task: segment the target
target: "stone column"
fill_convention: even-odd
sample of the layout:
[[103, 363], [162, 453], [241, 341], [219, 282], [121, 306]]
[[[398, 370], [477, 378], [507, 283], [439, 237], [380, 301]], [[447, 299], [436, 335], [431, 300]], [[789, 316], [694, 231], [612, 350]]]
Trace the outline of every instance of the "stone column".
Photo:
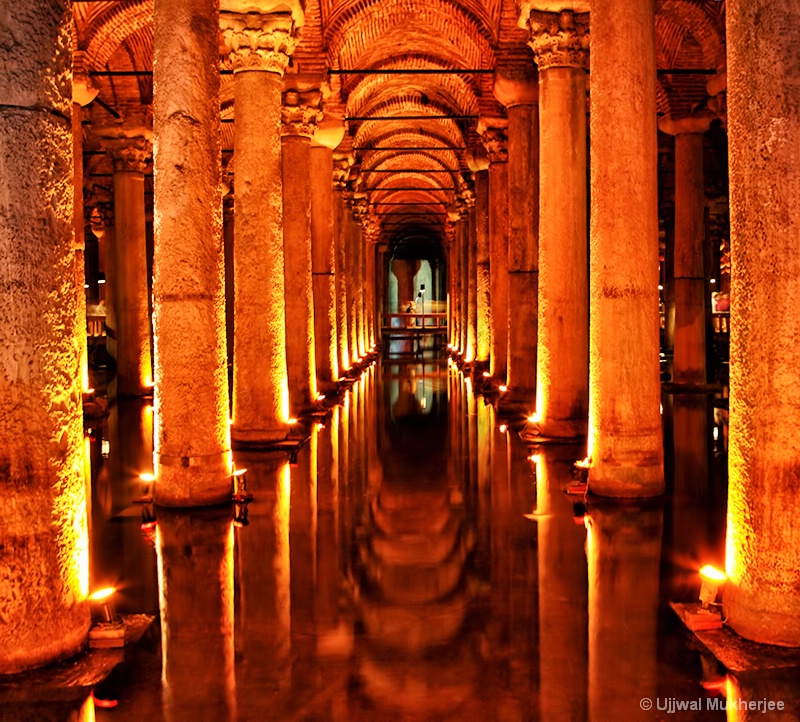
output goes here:
[[311, 226], [310, 141], [321, 113], [319, 109], [320, 91], [303, 93], [291, 88], [285, 92], [282, 114], [282, 139], [283, 217], [285, 267], [286, 351], [289, 387], [290, 408], [293, 416], [312, 408], [317, 395], [312, 271]]
[[335, 159], [333, 180], [335, 189], [334, 200], [334, 236], [335, 294], [337, 353], [339, 376], [343, 377], [351, 365], [348, 338], [347, 309], [347, 269], [345, 247], [346, 216], [347, 212], [343, 196], [346, 186], [346, 181], [349, 170], [349, 164], [346, 158], [339, 157]]
[[222, 34], [229, 49], [234, 72], [235, 123], [234, 128], [235, 211], [234, 226], [234, 350], [232, 439], [238, 444], [272, 442], [286, 437], [289, 414], [284, 297], [284, 253], [280, 134], [282, 77], [295, 43], [295, 27], [292, 15], [282, 12], [240, 14], [231, 12], [221, 15]]
[[567, 438], [585, 435], [587, 429], [589, 364], [588, 356], [589, 332], [587, 213], [586, 70], [588, 66], [589, 16], [565, 11], [558, 14], [532, 11], [525, 19], [531, 34], [530, 44], [539, 68], [540, 170], [539, 298], [536, 410], [535, 420], [525, 434], [540, 438]]
[[358, 228], [353, 216], [353, 208], [355, 201], [352, 192], [348, 192], [348, 197], [346, 201], [344, 241], [344, 260], [346, 267], [347, 291], [347, 305], [348, 343], [351, 365], [355, 365], [360, 359], [358, 344], [358, 337], [357, 312], [358, 300], [357, 295], [359, 290], [358, 275]]
[[147, 164], [152, 154], [152, 132], [147, 123], [139, 127], [129, 122], [118, 128], [103, 128], [97, 132], [105, 138], [104, 145], [113, 162], [114, 209], [115, 227], [114, 241], [116, 330], [117, 354], [116, 395], [123, 398], [152, 395], [153, 379], [151, 355], [151, 333], [146, 245], [144, 175]]
[[469, 332], [469, 272], [469, 254], [470, 236], [469, 209], [465, 193], [469, 193], [468, 190], [463, 192], [460, 201], [460, 208], [461, 218], [459, 226], [459, 230], [461, 249], [461, 282], [460, 313], [461, 317], [460, 334], [461, 357], [464, 362], [470, 363]]
[[466, 239], [467, 249], [466, 259], [467, 273], [466, 295], [467, 299], [466, 318], [466, 352], [465, 361], [470, 364], [475, 363], [477, 352], [477, 244], [477, 230], [476, 225], [477, 221], [475, 207], [476, 201], [475, 192], [471, 189], [465, 193], [464, 198], [467, 211], [467, 235]]
[[448, 333], [451, 350], [455, 353], [459, 353], [460, 335], [460, 297], [461, 287], [459, 282], [460, 274], [461, 255], [457, 230], [457, 223], [460, 216], [457, 211], [451, 210], [448, 214], [445, 230], [445, 244], [447, 249], [448, 269]]
[[116, 343], [116, 311], [115, 290], [116, 286], [114, 224], [114, 203], [110, 193], [103, 192], [95, 194], [95, 202], [99, 223], [97, 227], [93, 227], [92, 231], [98, 239], [98, 248], [100, 263], [100, 269], [105, 272], [106, 283], [100, 293], [100, 297], [104, 302], [106, 315], [104, 324], [106, 333], [105, 344], [106, 351], [112, 358], [116, 359], [117, 352]]
[[231, 496], [228, 384], [226, 365], [219, 106], [219, 6], [202, 0], [154, 0], [154, 164], [155, 184], [154, 227], [154, 279], [153, 283], [156, 433], [155, 438], [156, 503], [169, 506], [190, 506], [221, 503]]
[[469, 156], [470, 167], [474, 174], [475, 180], [475, 289], [476, 360], [481, 367], [488, 367], [491, 348], [491, 303], [490, 280], [489, 227], [489, 163], [487, 154], [476, 151]]
[[707, 284], [704, 266], [705, 238], [705, 202], [703, 160], [703, 135], [714, 117], [711, 111], [677, 119], [664, 117], [659, 120], [659, 128], [664, 132], [675, 136], [675, 223], [673, 272], [674, 280], [675, 315], [673, 381], [679, 384], [702, 385], [706, 383], [706, 302]]
[[310, 156], [312, 271], [316, 365], [318, 380], [323, 390], [332, 390], [339, 376], [336, 309], [335, 274], [334, 200], [333, 179], [333, 150], [341, 142], [344, 132], [343, 121], [332, 119], [317, 128], [312, 140]]
[[479, 120], [479, 132], [489, 157], [489, 189], [488, 193], [489, 221], [490, 295], [490, 322], [491, 336], [489, 373], [498, 384], [505, 384], [507, 367], [509, 283], [508, 278], [508, 237], [509, 225], [508, 202], [508, 176], [507, 121], [499, 118]]
[[232, 194], [228, 194], [223, 199], [223, 239], [224, 249], [225, 283], [226, 331], [226, 348], [228, 369], [232, 367], [234, 363], [235, 315], [234, 310], [235, 306], [234, 229], [234, 198]]
[[664, 489], [662, 435], [660, 408], [657, 174], [655, 55], [655, 0], [609, 0], [592, 8], [591, 101], [590, 363], [589, 482], [593, 493], [610, 496], [644, 497], [661, 494]]
[[796, 343], [800, 330], [800, 314], [795, 301], [800, 293], [800, 257], [796, 251], [800, 228], [800, 108], [796, 102], [800, 71], [800, 8], [792, 1], [731, 0], [728, 7], [728, 118], [731, 200], [731, 372], [727, 560], [728, 583], [724, 597], [729, 625], [741, 636], [763, 643], [800, 647], [800, 528], [795, 520], [800, 503], [798, 476], [800, 437], [789, 430], [800, 420], [800, 403]]
[[0, 547], [0, 674], [9, 674], [47, 664], [80, 651], [85, 644], [90, 623], [88, 606], [83, 602], [88, 592], [88, 545], [81, 400], [80, 339], [87, 332], [76, 311], [77, 286], [73, 231], [71, 53], [71, 2], [52, 1], [4, 5], [2, 25], [9, 41], [0, 70], [0, 211], [0, 257], [0, 280], [5, 291], [0, 296], [0, 396], [3, 406], [0, 423], [0, 466], [3, 470], [0, 515], [3, 541]]
[[507, 383], [509, 392], [505, 399], [521, 404], [527, 412], [532, 408], [536, 391], [539, 265], [538, 256], [539, 216], [539, 139], [538, 86], [535, 70], [530, 66], [497, 69], [494, 85], [494, 96], [507, 108], [508, 120], [508, 324]]

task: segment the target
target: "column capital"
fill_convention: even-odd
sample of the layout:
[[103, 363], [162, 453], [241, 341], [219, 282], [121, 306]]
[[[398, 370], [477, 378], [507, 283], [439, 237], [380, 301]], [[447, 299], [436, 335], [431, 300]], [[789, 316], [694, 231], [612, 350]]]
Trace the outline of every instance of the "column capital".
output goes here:
[[681, 117], [664, 116], [658, 119], [658, 127], [662, 132], [675, 136], [687, 134], [701, 134], [705, 133], [716, 116], [711, 110], [702, 110], [693, 114]]
[[589, 62], [589, 13], [576, 13], [572, 10], [563, 10], [559, 12], [544, 12], [540, 10], [530, 9], [525, 19], [525, 24], [530, 33], [529, 45], [532, 49], [540, 72], [553, 67], [571, 67], [587, 70]]
[[461, 196], [465, 207], [466, 211], [468, 211], [474, 208], [476, 200], [475, 191], [471, 188], [465, 188], [462, 192]]
[[494, 117], [493, 118], [481, 117], [478, 122], [477, 131], [481, 137], [481, 141], [488, 155], [490, 164], [495, 163], [503, 163], [508, 161], [507, 134], [508, 120], [504, 118]]
[[369, 243], [377, 244], [381, 231], [380, 220], [368, 210], [361, 218], [361, 224], [364, 230], [365, 238]]
[[322, 93], [318, 90], [301, 91], [294, 89], [289, 89], [284, 92], [281, 116], [281, 136], [298, 136], [311, 138], [314, 134], [318, 123], [323, 115], [320, 109]]
[[104, 148], [112, 160], [114, 172], [133, 172], [144, 173], [148, 163], [152, 158], [152, 143], [150, 139], [140, 136], [128, 137], [106, 138], [103, 143]]
[[333, 186], [339, 190], [343, 190], [346, 186], [350, 171], [351, 163], [351, 158], [344, 154], [338, 154], [334, 153], [333, 164]]
[[451, 220], [448, 212], [448, 218], [445, 222], [445, 240], [446, 246], [450, 247], [455, 243], [456, 237], [456, 221]]
[[228, 49], [234, 73], [242, 71], [263, 71], [283, 75], [297, 43], [298, 30], [294, 17], [288, 12], [259, 13], [255, 12], [222, 12], [220, 16], [220, 26], [223, 38]]
[[73, 72], [72, 95], [73, 102], [85, 107], [96, 98], [99, 92], [94, 86], [89, 75], [89, 65], [88, 54], [83, 50], [73, 50]]
[[533, 105], [538, 103], [539, 98], [538, 77], [536, 69], [533, 63], [527, 62], [525, 63], [516, 63], [512, 65], [499, 65], [495, 72], [495, 77], [493, 87], [493, 94], [498, 101], [507, 108], [522, 105]]

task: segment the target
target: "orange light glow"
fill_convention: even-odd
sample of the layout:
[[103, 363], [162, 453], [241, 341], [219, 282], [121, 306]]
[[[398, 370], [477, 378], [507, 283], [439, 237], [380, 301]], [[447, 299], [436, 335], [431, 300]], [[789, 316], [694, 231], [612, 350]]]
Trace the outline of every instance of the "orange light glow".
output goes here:
[[484, 371], [482, 374], [483, 377], [485, 378], [489, 378], [491, 374], [490, 373], [489, 371]]
[[508, 389], [509, 388], [505, 385], [500, 385], [498, 388], [501, 393], [505, 393]]
[[141, 473], [138, 478], [142, 481], [150, 483], [156, 481], [156, 476], [152, 473]]
[[540, 461], [540, 455], [538, 454], [533, 454], [529, 456], [528, 455], [528, 460], [536, 464]]
[[91, 594], [88, 598], [92, 601], [102, 601], [110, 597], [117, 592], [115, 587], [107, 587], [96, 591]]
[[710, 565], [706, 565], [701, 568], [699, 572], [702, 578], [704, 578], [710, 581], [719, 582], [723, 582], [727, 580], [725, 573]]
[[527, 421], [532, 424], [534, 424], [539, 423], [540, 419], [540, 415], [537, 411], [536, 413], [532, 414], [527, 417]]
[[232, 475], [235, 477], [239, 477], [243, 476], [247, 473], [247, 469], [245, 468], [243, 469], [238, 469], [234, 471]]
[[289, 418], [287, 423], [290, 425], [294, 425], [298, 423], [298, 419], [296, 418]]
[[501, 424], [499, 427], [500, 434], [501, 433], [505, 434], [508, 428], [506, 424]]
[[584, 469], [588, 469], [591, 464], [591, 459], [587, 456], [582, 460], [574, 462], [575, 467]]

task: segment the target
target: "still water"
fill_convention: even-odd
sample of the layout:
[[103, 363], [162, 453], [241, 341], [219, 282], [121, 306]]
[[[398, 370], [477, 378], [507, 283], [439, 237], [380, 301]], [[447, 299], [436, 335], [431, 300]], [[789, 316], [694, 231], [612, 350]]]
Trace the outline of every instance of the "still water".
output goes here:
[[[91, 697], [60, 701], [58, 693], [29, 690], [23, 702], [3, 706], [0, 720], [228, 722], [235, 720], [524, 720], [581, 721], [798, 719], [798, 687], [766, 676], [729, 677], [678, 622], [666, 602], [697, 599], [697, 568], [708, 562], [722, 564], [725, 511], [724, 428], [713, 432], [713, 411], [707, 397], [663, 400], [669, 495], [645, 504], [603, 502], [564, 494], [581, 447], [526, 448], [500, 421], [457, 370], [438, 362], [385, 364], [369, 369], [328, 416], [309, 428], [309, 440], [295, 453], [235, 453], [254, 501], [246, 507], [196, 511], [155, 510], [139, 502], [148, 488], [139, 476], [152, 471], [152, 408], [145, 403], [119, 403], [89, 441], [92, 460], [92, 572], [94, 588], [116, 585], [118, 612], [152, 614], [157, 621]], [[723, 711], [726, 697], [791, 695], [789, 716]], [[677, 709], [695, 701], [701, 710]]]

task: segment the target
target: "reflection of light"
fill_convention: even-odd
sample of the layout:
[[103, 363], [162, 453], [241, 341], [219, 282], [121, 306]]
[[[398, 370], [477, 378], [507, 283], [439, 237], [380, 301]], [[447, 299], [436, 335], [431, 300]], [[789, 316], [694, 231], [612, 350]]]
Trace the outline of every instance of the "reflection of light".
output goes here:
[[718, 427], [715, 426], [712, 431], [712, 435], [714, 440], [717, 441], [719, 436], [719, 431]]
[[738, 705], [741, 695], [740, 689], [737, 680], [729, 674], [726, 678], [726, 688], [725, 692], [726, 700], [726, 718], [727, 722], [736, 722], [741, 718], [738, 714]]
[[490, 376], [490, 372], [488, 371], [484, 371], [482, 374], [483, 377], [485, 378], [489, 378]]
[[110, 451], [110, 443], [109, 439], [102, 438], [101, 441], [101, 454], [103, 458], [108, 458]]
[[507, 429], [508, 428], [506, 424], [501, 424], [499, 427], [500, 434], [501, 433], [506, 433]]
[[662, 286], [664, 285], [660, 284], [658, 286], [658, 290], [661, 291], [662, 291], [664, 287]]
[[528, 460], [534, 463], [534, 464], [538, 464], [538, 463], [540, 459], [540, 455], [538, 454], [533, 454], [529, 456], [528, 455]]
[[505, 385], [500, 385], [498, 388], [501, 393], [505, 393], [506, 392], [508, 387]]
[[95, 713], [95, 700], [91, 694], [84, 702], [79, 712], [77, 722], [95, 722], [96, 718]]
[[149, 376], [145, 379], [144, 385], [149, 388], [153, 388], [155, 384], [154, 383], [153, 379]]

